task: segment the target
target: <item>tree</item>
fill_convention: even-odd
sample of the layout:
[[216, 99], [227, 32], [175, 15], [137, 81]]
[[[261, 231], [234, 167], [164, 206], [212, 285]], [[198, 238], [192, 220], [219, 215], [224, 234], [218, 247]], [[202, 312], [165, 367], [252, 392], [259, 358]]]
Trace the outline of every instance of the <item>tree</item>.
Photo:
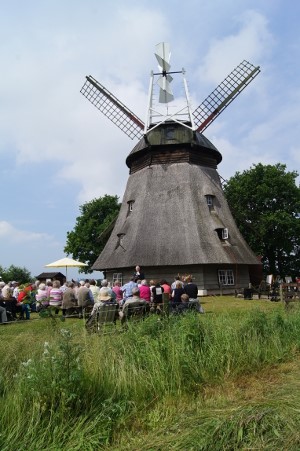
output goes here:
[[30, 272], [24, 267], [23, 268], [12, 265], [8, 268], [4, 268], [0, 265], [0, 275], [5, 282], [14, 281], [16, 281], [22, 284], [32, 281], [32, 277]]
[[87, 267], [80, 268], [79, 272], [89, 273], [93, 272], [91, 268], [94, 263], [103, 249], [110, 235], [114, 222], [117, 217], [120, 207], [117, 196], [106, 195], [86, 203], [78, 208], [82, 214], [76, 218], [76, 224], [73, 231], [67, 232], [67, 241], [64, 250], [67, 254], [71, 254], [73, 258], [89, 264]]
[[227, 183], [224, 188], [225, 195], [237, 225], [244, 238], [255, 253], [261, 255], [265, 273], [283, 276], [294, 276], [300, 273], [300, 188], [296, 184], [296, 178], [299, 174], [295, 171], [287, 172], [285, 164], [265, 165], [260, 163], [241, 173], [237, 172]]

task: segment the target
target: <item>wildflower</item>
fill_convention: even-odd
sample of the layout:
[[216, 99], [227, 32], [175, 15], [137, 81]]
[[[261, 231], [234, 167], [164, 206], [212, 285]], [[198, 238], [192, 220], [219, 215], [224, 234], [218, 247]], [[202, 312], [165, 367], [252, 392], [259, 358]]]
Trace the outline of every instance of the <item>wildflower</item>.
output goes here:
[[24, 367], [28, 367], [32, 362], [32, 359], [28, 359], [28, 361], [26, 362], [22, 362], [22, 364]]

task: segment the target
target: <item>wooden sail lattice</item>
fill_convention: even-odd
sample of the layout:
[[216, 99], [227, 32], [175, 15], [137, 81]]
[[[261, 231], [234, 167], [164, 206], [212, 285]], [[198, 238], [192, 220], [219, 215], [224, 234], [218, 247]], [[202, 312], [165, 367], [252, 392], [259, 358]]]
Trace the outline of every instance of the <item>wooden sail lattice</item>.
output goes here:
[[197, 127], [197, 131], [202, 132], [218, 117], [221, 113], [245, 88], [260, 72], [259, 66], [255, 66], [245, 60], [237, 66], [199, 106], [193, 113], [194, 122]]

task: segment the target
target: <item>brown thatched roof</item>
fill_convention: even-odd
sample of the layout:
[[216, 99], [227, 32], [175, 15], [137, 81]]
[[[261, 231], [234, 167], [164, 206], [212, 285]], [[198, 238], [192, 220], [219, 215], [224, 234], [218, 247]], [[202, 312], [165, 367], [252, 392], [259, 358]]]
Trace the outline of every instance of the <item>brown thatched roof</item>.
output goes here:
[[[224, 263], [257, 264], [256, 258], [244, 241], [237, 228], [230, 212], [215, 170], [185, 163], [166, 166], [154, 166], [130, 175], [120, 213], [113, 232], [104, 250], [94, 265], [94, 269], [116, 268], [133, 266], [137, 261], [143, 266]], [[229, 229], [229, 238], [227, 243], [219, 239], [216, 229], [223, 226]], [[214, 211], [212, 215], [207, 204], [205, 194], [213, 191], [214, 195]], [[133, 211], [128, 214], [128, 203], [134, 199]]]
[[[202, 135], [183, 131], [184, 139], [177, 139], [180, 134], [175, 134], [176, 142], [167, 140], [162, 144], [147, 143], [143, 138], [126, 160], [131, 170], [120, 212], [114, 229], [103, 251], [92, 268], [98, 270], [132, 267], [138, 262], [142, 267], [152, 266], [210, 264], [257, 264], [256, 258], [238, 231], [225, 199], [216, 167], [221, 158], [221, 153]], [[230, 237], [226, 240], [221, 239], [217, 229], [227, 228]], [[207, 195], [213, 196], [213, 209], [207, 205]], [[186, 135], [191, 142], [186, 142]], [[151, 134], [147, 140], [151, 141]]]

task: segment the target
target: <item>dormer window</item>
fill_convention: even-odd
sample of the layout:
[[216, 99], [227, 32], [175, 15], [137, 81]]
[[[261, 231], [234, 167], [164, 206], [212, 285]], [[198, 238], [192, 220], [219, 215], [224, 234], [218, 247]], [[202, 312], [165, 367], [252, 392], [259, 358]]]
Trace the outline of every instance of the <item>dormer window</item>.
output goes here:
[[223, 230], [222, 228], [222, 239], [227, 240], [229, 236], [228, 232], [228, 228], [224, 228]]
[[220, 240], [226, 240], [230, 237], [229, 236], [228, 228], [218, 228], [214, 230], [217, 232], [217, 233]]
[[133, 205], [135, 201], [134, 200], [130, 200], [126, 203], [128, 204], [128, 211], [127, 215], [129, 215], [133, 210]]
[[212, 208], [213, 206], [214, 200], [214, 196], [209, 194], [207, 195], [205, 195], [207, 204], [209, 208]]

